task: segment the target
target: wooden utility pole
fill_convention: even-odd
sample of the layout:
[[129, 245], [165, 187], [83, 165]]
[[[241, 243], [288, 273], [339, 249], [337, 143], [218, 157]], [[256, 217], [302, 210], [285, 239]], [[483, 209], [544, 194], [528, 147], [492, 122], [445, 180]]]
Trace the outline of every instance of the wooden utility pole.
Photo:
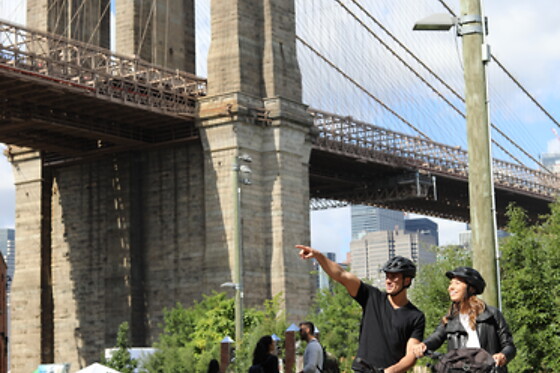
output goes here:
[[473, 267], [479, 271], [486, 281], [487, 285], [482, 297], [485, 302], [494, 306], [500, 306], [497, 270], [497, 261], [498, 257], [493, 182], [486, 77], [486, 70], [485, 65], [489, 58], [489, 52], [485, 53], [486, 46], [484, 42], [485, 24], [482, 13], [480, 0], [461, 0], [461, 12], [459, 20], [459, 32], [463, 39], [463, 55], [467, 120], [467, 132], [469, 171], [468, 175], [469, 187], [470, 216], [472, 237]]

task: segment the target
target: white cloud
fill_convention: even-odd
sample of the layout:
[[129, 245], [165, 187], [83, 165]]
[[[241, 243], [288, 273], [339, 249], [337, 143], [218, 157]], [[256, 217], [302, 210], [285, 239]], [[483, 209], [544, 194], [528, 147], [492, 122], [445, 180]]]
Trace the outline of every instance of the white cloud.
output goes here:
[[560, 153], [560, 138], [556, 138], [549, 140], [547, 144], [547, 153]]
[[558, 66], [560, 59], [560, 29], [558, 25], [558, 16], [560, 12], [560, 2], [547, 0], [498, 0], [486, 2], [490, 33], [488, 39], [492, 46], [494, 53], [501, 59], [507, 63], [507, 67], [516, 75], [521, 77], [521, 81], [539, 96], [555, 94], [558, 98], [557, 87], [560, 82], [560, 70]]
[[440, 246], [451, 245], [457, 245], [459, 242], [459, 233], [466, 230], [466, 225], [465, 223], [444, 219], [429, 217], [428, 218], [432, 220], [438, 224], [439, 240]]

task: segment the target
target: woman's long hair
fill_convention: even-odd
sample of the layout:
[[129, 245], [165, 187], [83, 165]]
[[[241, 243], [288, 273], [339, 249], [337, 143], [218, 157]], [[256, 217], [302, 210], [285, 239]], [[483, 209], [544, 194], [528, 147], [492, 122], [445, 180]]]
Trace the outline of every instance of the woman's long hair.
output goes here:
[[460, 313], [463, 313], [468, 315], [470, 327], [474, 330], [476, 330], [476, 320], [477, 316], [483, 312], [486, 306], [484, 302], [477, 297], [474, 293], [474, 288], [470, 284], [467, 288], [467, 293], [464, 299], [459, 302], [452, 302], [447, 314], [442, 318], [442, 321], [445, 325], [451, 319], [455, 317]]
[[219, 363], [216, 359], [212, 359], [209, 364], [208, 368], [207, 373], [218, 373], [219, 371]]
[[260, 338], [255, 347], [253, 355], [253, 365], [260, 364], [265, 362], [270, 352], [270, 346], [273, 342], [272, 337], [267, 335]]

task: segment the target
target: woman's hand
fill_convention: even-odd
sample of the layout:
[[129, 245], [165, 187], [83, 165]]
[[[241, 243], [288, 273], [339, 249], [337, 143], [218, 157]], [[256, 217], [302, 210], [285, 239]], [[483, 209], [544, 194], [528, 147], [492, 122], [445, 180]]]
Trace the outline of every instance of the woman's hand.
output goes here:
[[413, 346], [412, 347], [412, 351], [414, 354], [416, 358], [420, 358], [424, 356], [424, 352], [426, 351], [427, 347], [424, 343], [420, 343]]
[[506, 365], [507, 361], [507, 360], [506, 356], [502, 353], [497, 353], [492, 356], [496, 364], [496, 366], [501, 367]]

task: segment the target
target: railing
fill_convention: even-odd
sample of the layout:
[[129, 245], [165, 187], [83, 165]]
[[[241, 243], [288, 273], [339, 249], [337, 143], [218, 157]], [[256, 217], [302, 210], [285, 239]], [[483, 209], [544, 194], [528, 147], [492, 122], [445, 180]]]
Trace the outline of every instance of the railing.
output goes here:
[[206, 80], [184, 72], [155, 66], [137, 58], [120, 55], [108, 50], [53, 34], [29, 29], [0, 20], [0, 70], [34, 77], [72, 87], [101, 98], [120, 101], [126, 104], [134, 104], [144, 108], [161, 111], [167, 114], [194, 117], [196, 113], [196, 97], [206, 93]]
[[[390, 165], [407, 166], [425, 170], [435, 174], [443, 174], [464, 179], [468, 178], [468, 153], [460, 148], [447, 145], [389, 130], [366, 123], [357, 121], [350, 117], [344, 117], [316, 110], [309, 110], [314, 119], [314, 124], [319, 132], [314, 145], [320, 148], [338, 153], [372, 160]], [[551, 198], [555, 198], [560, 192], [560, 180], [557, 176], [518, 165], [494, 159], [493, 164], [494, 181], [496, 186], [514, 189]]]

